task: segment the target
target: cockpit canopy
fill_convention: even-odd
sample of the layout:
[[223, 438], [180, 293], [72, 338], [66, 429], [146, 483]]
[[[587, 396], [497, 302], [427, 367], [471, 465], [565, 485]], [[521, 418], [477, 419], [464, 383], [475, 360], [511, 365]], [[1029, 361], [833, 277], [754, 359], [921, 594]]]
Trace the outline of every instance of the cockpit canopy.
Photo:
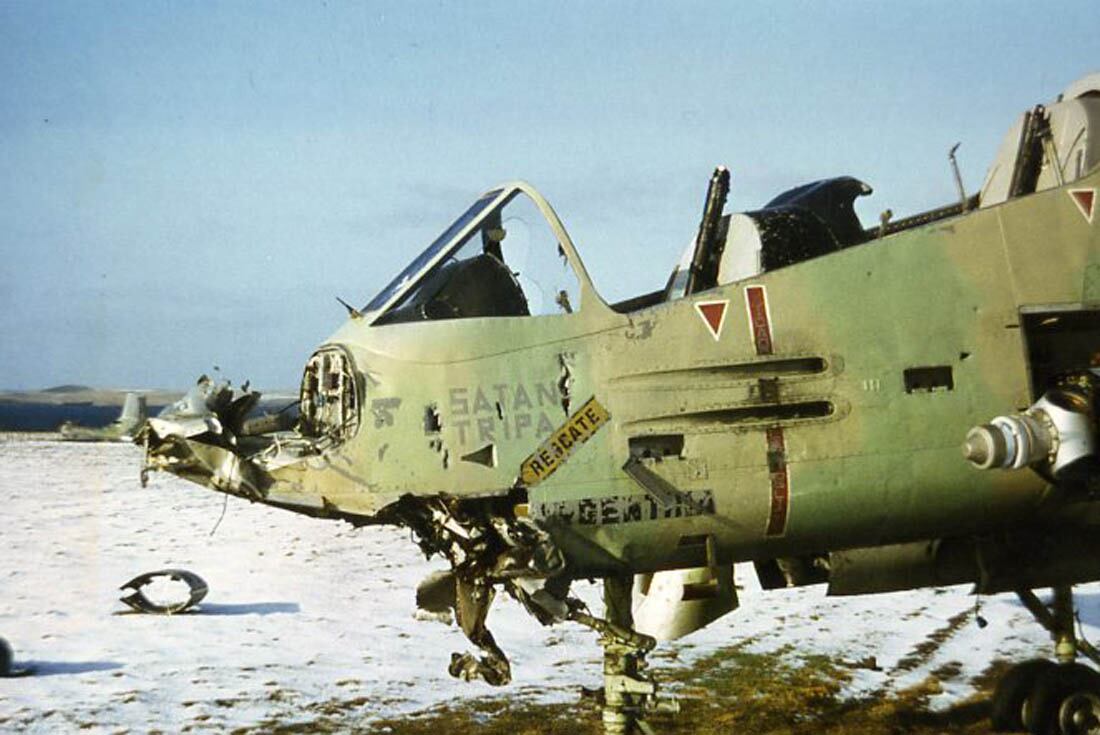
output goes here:
[[558, 220], [543, 199], [526, 184], [514, 184], [490, 191], [477, 200], [365, 307], [364, 311], [377, 314], [372, 324], [379, 325], [414, 321], [488, 317], [506, 317], [571, 313], [579, 307], [581, 298], [580, 280], [571, 263], [576, 256]]

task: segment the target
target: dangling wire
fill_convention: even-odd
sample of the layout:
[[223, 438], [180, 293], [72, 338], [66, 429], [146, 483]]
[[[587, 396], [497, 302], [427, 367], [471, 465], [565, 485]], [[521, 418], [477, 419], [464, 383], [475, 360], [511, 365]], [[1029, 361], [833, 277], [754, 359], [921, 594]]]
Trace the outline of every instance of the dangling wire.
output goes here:
[[1079, 610], [1074, 610], [1074, 617], [1077, 627], [1077, 635], [1078, 639], [1084, 642], [1087, 646], [1091, 648], [1092, 644], [1085, 635], [1083, 625], [1081, 621]]
[[223, 507], [220, 515], [211, 531], [209, 535], [211, 537], [213, 536], [220, 525], [225, 516], [228, 502], [229, 494], [224, 494]]
[[975, 621], [980, 629], [984, 629], [988, 625], [988, 621], [981, 615], [981, 595], [979, 592], [976, 596], [974, 611]]

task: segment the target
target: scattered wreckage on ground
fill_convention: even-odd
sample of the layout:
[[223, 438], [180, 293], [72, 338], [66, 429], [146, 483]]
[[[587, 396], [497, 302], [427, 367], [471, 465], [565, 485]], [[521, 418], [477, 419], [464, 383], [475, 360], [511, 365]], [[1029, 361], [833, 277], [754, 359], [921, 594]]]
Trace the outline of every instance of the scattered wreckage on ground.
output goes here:
[[[1046, 734], [1096, 732], [1100, 714], [1100, 676], [1074, 659], [1099, 657], [1074, 631], [1072, 584], [1100, 578], [1096, 411], [1100, 360], [1100, 239], [1094, 218], [1100, 177], [1100, 74], [1073, 84], [1056, 102], [1030, 110], [1010, 129], [981, 189], [939, 209], [864, 226], [852, 205], [871, 188], [851, 176], [816, 182], [787, 191], [756, 211], [724, 214], [730, 175], [720, 168], [712, 179], [697, 236], [661, 289], [612, 305], [600, 299], [564, 226], [544, 198], [525, 182], [508, 183], [484, 193], [362, 309], [349, 307], [349, 319], [306, 361], [297, 413], [248, 418], [259, 394], [209, 385], [189, 410], [149, 420], [141, 436], [148, 470], [168, 471], [221, 492], [316, 517], [411, 528], [425, 554], [446, 557], [452, 570], [423, 584], [420, 599], [435, 609], [450, 608], [480, 654], [456, 653], [449, 666], [453, 675], [506, 685], [511, 666], [484, 623], [494, 596], [502, 589], [544, 625], [571, 620], [599, 630], [605, 651], [605, 729], [612, 734], [643, 728], [657, 691], [643, 660], [658, 640], [685, 635], [737, 607], [732, 564], [752, 561], [765, 590], [820, 583], [837, 596], [970, 582], [978, 593], [1015, 592], [1054, 639], [1054, 661], [1013, 668], [994, 696], [994, 726]], [[606, 612], [599, 618], [568, 592], [572, 580], [604, 578]], [[1032, 592], [1054, 587], [1050, 606]]]
[[[208, 593], [208, 586], [204, 580], [196, 574], [187, 570], [173, 568], [143, 573], [135, 577], [120, 587], [122, 591], [130, 590], [128, 594], [119, 599], [137, 613], [171, 615], [188, 611], [202, 601]], [[183, 583], [187, 588], [187, 596], [178, 596], [174, 599], [159, 599], [149, 596], [146, 591], [147, 586], [168, 580]]]
[[139, 434], [147, 416], [147, 400], [145, 396], [134, 392], [126, 393], [124, 404], [119, 416], [109, 425], [97, 428], [81, 426], [70, 421], [63, 422], [58, 429], [62, 439], [66, 441], [91, 442], [131, 442], [135, 436]]

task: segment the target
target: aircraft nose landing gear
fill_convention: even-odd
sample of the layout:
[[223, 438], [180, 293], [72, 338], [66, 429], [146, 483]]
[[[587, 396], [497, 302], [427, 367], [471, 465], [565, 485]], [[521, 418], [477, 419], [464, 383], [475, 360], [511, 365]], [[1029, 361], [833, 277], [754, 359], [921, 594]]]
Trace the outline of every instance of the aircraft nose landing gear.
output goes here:
[[1024, 662], [1012, 668], [1000, 681], [993, 696], [991, 712], [992, 725], [995, 732], [1026, 732], [1032, 735], [1100, 735], [1100, 673], [1074, 660], [1078, 653], [1100, 664], [1100, 653], [1086, 641], [1076, 639], [1071, 588], [1062, 586], [1054, 588], [1054, 600], [1049, 609], [1029, 589], [1016, 592], [1023, 603], [1041, 625], [1049, 631], [1054, 639], [1057, 662], [1041, 659]]

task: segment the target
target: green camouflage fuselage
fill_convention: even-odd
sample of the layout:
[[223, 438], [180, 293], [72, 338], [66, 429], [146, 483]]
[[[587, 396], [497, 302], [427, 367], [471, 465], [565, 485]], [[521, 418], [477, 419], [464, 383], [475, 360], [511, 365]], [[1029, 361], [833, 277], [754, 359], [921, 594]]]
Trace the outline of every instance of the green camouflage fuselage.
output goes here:
[[[1078, 307], [1100, 301], [1100, 237], [1062, 186], [901, 232], [775, 271], [625, 314], [610, 309], [586, 283], [581, 308], [569, 315], [444, 320], [375, 326], [353, 317], [325, 343], [343, 347], [365, 383], [359, 431], [327, 453], [271, 469], [270, 499], [278, 504], [368, 518], [403, 495], [500, 496], [519, 486], [522, 464], [592, 396], [609, 412], [611, 419], [527, 491], [528, 512], [549, 529], [579, 576], [699, 565], [700, 559], [686, 539], [711, 534], [723, 561], [757, 559], [974, 533], [1042, 519], [1049, 485], [1034, 472], [978, 472], [964, 461], [959, 448], [967, 429], [999, 413], [1023, 409], [1033, 401], [1020, 312], [1030, 306]], [[670, 452], [641, 462], [681, 492], [676, 503], [662, 505], [623, 471], [632, 444], [648, 455]], [[696, 304], [718, 302], [722, 318], [710, 325]], [[492, 462], [463, 459], [491, 445]], [[1096, 170], [1073, 186], [1100, 187]], [[760, 286], [755, 323], [748, 289]], [[905, 370], [919, 369], [907, 391]]]

